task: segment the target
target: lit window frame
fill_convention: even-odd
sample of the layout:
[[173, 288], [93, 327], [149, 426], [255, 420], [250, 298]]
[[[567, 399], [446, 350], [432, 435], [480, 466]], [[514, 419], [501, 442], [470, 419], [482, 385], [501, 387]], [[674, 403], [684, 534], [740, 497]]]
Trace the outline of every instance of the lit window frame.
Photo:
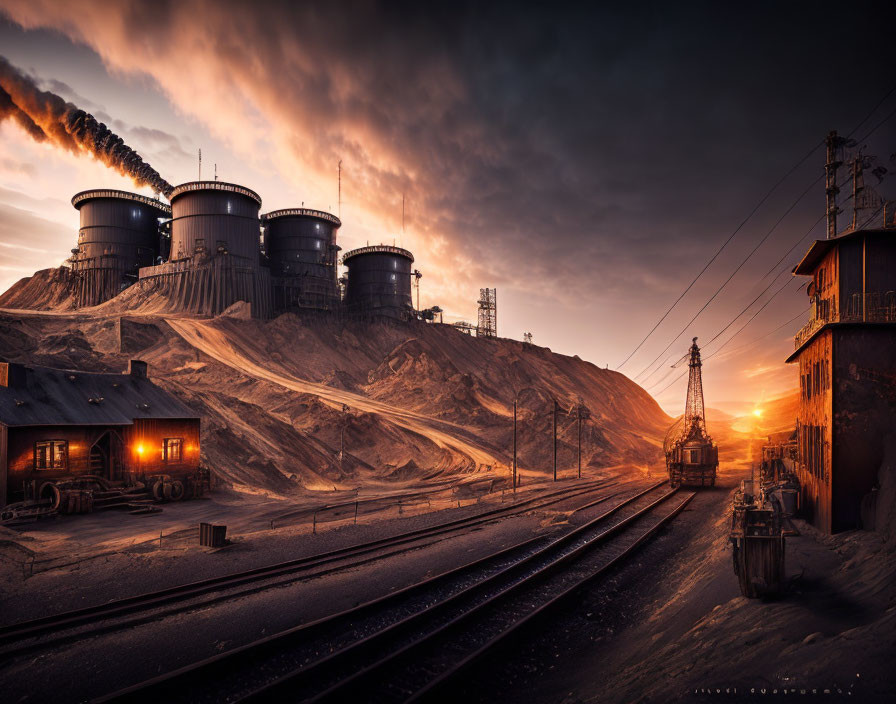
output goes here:
[[[170, 437], [168, 438], [163, 438], [162, 445], [162, 461], [170, 464], [183, 462], [184, 438], [180, 437]], [[170, 452], [176, 448], [176, 452]]]
[[[47, 440], [39, 440], [34, 443], [33, 456], [33, 466], [35, 471], [42, 471], [67, 470], [69, 463], [69, 454], [68, 441], [61, 439], [51, 439]], [[41, 455], [39, 451], [42, 447], [47, 448], [50, 453]], [[41, 462], [37, 461], [41, 456]]]

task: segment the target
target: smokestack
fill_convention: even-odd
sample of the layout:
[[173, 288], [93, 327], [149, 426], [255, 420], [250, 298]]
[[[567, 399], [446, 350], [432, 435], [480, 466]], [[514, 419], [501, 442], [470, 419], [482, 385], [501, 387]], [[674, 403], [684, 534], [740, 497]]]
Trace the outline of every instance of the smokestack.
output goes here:
[[39, 89], [33, 80], [0, 56], [0, 120], [13, 119], [34, 139], [39, 142], [49, 141], [74, 153], [87, 152], [120, 173], [131, 178], [139, 185], [146, 185], [168, 197], [174, 188], [118, 136], [89, 114], [53, 93]]

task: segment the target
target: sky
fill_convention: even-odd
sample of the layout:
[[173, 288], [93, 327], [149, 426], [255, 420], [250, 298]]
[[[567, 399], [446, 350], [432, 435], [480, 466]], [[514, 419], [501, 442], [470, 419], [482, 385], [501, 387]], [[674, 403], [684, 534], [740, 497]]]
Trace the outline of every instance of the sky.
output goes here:
[[[704, 348], [704, 390], [708, 406], [737, 411], [796, 388], [796, 371], [782, 362], [793, 348], [792, 336], [808, 318], [808, 299], [789, 272], [814, 238], [824, 238], [824, 200], [822, 139], [832, 129], [861, 138], [866, 152], [896, 174], [896, 96], [892, 66], [892, 15], [885, 2], [649, 3], [586, 8], [583, 3], [318, 3], [210, 0], [86, 2], [0, 0], [0, 54], [41, 85], [104, 121], [172, 184], [197, 179], [200, 147], [203, 176], [243, 184], [261, 194], [264, 211], [303, 205], [341, 214], [339, 242], [344, 251], [369, 243], [393, 243], [412, 249], [421, 278], [420, 305], [445, 308], [447, 320], [475, 320], [479, 287], [497, 287], [499, 335], [519, 339], [530, 331], [536, 344], [626, 373], [654, 394], [666, 411], [677, 415], [685, 403], [686, 367], [672, 368], [695, 336]], [[88, 188], [111, 187], [150, 193], [88, 156], [31, 140], [22, 128], [8, 119], [0, 124], [0, 291], [36, 270], [61, 264], [76, 241], [78, 218], [70, 196]], [[735, 230], [735, 236], [644, 344], [620, 367], [661, 317]], [[896, 198], [896, 176], [868, 180], [884, 197]], [[763, 242], [702, 312], [693, 318], [764, 237]], [[808, 154], [806, 159], [750, 214], [772, 187]], [[342, 203], [338, 204], [337, 163], [342, 160]]]

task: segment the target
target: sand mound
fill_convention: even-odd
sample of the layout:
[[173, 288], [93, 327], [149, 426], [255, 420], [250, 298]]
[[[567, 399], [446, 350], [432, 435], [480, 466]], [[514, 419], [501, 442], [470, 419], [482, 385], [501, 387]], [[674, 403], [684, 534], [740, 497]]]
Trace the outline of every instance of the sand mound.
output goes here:
[[581, 428], [584, 466], [655, 463], [661, 460], [660, 442], [670, 420], [645, 391], [622, 375], [542, 348], [509, 340], [476, 339], [444, 325], [344, 322], [318, 316], [282, 315], [271, 321], [250, 319], [246, 304], [235, 304], [226, 314], [212, 320], [154, 314], [152, 299], [122, 316], [123, 304], [134, 295], [130, 289], [106, 304], [74, 314], [0, 314], [0, 355], [18, 362], [121, 371], [130, 357], [148, 360], [152, 377], [203, 416], [203, 458], [226, 483], [284, 493], [323, 485], [405, 481], [479, 471], [507, 473], [511, 460], [513, 398], [519, 396], [518, 461], [524, 473], [546, 476], [552, 470], [551, 413], [553, 398], [559, 402], [559, 464], [562, 472], [575, 472], [577, 438], [576, 403], [584, 403], [591, 415]]
[[72, 307], [72, 272], [67, 266], [36, 271], [32, 276], [21, 279], [4, 293], [0, 294], [0, 308], [36, 310], [64, 310]]

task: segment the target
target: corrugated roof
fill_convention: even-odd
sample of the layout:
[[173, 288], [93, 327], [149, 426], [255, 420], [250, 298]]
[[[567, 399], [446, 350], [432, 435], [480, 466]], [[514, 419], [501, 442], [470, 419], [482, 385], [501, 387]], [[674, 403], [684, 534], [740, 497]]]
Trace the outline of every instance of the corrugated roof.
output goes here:
[[27, 385], [11, 388], [0, 385], [0, 422], [10, 426], [55, 425], [132, 425], [135, 419], [175, 419], [198, 418], [197, 414], [169, 393], [157, 386], [149, 379], [129, 374], [93, 373], [74, 370], [61, 370], [35, 366], [26, 368]]

